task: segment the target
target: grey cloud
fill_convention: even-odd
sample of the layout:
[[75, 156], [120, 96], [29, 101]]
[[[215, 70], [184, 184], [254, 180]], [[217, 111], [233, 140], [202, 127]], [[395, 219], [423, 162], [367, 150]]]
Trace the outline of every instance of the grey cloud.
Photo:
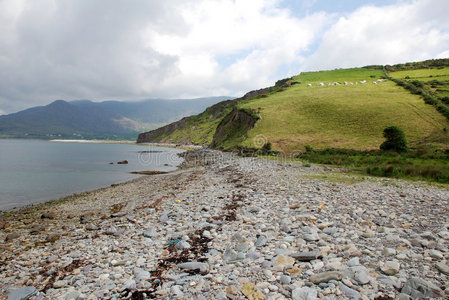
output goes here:
[[[54, 1], [36, 0], [26, 2], [26, 7], [16, 21], [12, 38], [0, 40], [0, 108], [9, 112], [54, 99], [105, 98], [147, 97], [153, 86], [157, 87], [164, 79], [177, 73], [177, 58], [159, 53], [152, 49], [150, 45], [145, 45], [143, 34], [147, 29], [172, 34], [184, 34], [188, 29], [176, 8], [181, 4], [185, 5], [186, 1], [137, 0], [133, 1], [83, 0], [68, 0]], [[3, 22], [11, 20], [0, 20], [0, 29]]]

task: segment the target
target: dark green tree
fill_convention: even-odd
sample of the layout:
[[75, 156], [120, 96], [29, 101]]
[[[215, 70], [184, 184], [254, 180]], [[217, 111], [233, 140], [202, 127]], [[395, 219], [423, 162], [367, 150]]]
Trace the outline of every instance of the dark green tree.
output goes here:
[[408, 148], [406, 138], [404, 132], [399, 128], [395, 126], [392, 126], [385, 128], [383, 132], [383, 135], [386, 139], [387, 140], [380, 145], [380, 149], [386, 151], [390, 150], [395, 151], [399, 153], [408, 151]]

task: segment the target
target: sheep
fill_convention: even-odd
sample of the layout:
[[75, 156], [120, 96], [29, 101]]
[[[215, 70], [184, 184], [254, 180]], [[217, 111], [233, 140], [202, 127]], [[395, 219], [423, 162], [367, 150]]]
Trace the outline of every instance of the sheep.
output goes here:
[[377, 81], [374, 81], [371, 83], [376, 84], [377, 84]]
[[312, 87], [312, 84], [310, 83], [306, 85], [309, 87]]
[[354, 83], [352, 82], [350, 82], [350, 85], [354, 85]]
[[324, 86], [324, 84], [325, 83], [321, 82], [320, 81], [319, 86]]
[[364, 84], [368, 81], [364, 80], [359, 82], [362, 84]]
[[348, 82], [344, 81], [344, 85], [347, 86], [348, 84]]

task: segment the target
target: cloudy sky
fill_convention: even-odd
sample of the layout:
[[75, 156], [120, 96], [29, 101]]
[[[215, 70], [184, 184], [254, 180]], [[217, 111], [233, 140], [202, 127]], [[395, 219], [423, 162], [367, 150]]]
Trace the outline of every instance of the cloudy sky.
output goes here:
[[445, 0], [364, 0], [106, 0], [0, 0], [0, 114], [14, 112], [31, 106], [47, 104], [57, 99], [128, 100], [155, 98], [188, 98], [219, 95], [240, 96], [250, 90], [272, 85], [276, 80], [306, 71], [361, 66], [372, 64], [390, 64], [428, 59], [449, 57], [449, 1]]

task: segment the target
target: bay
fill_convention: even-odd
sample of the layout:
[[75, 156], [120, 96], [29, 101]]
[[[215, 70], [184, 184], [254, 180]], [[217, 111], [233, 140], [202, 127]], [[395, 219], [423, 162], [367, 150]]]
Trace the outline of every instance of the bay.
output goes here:
[[[0, 139], [0, 210], [9, 210], [14, 208], [55, 199], [69, 195], [108, 186], [114, 183], [120, 183], [142, 176], [129, 173], [133, 171], [175, 171], [182, 160], [177, 154], [184, 151], [178, 149], [130, 144], [92, 143], [66, 142], [56, 142], [40, 140], [14, 139]], [[129, 164], [117, 164], [117, 162], [127, 160]]]

